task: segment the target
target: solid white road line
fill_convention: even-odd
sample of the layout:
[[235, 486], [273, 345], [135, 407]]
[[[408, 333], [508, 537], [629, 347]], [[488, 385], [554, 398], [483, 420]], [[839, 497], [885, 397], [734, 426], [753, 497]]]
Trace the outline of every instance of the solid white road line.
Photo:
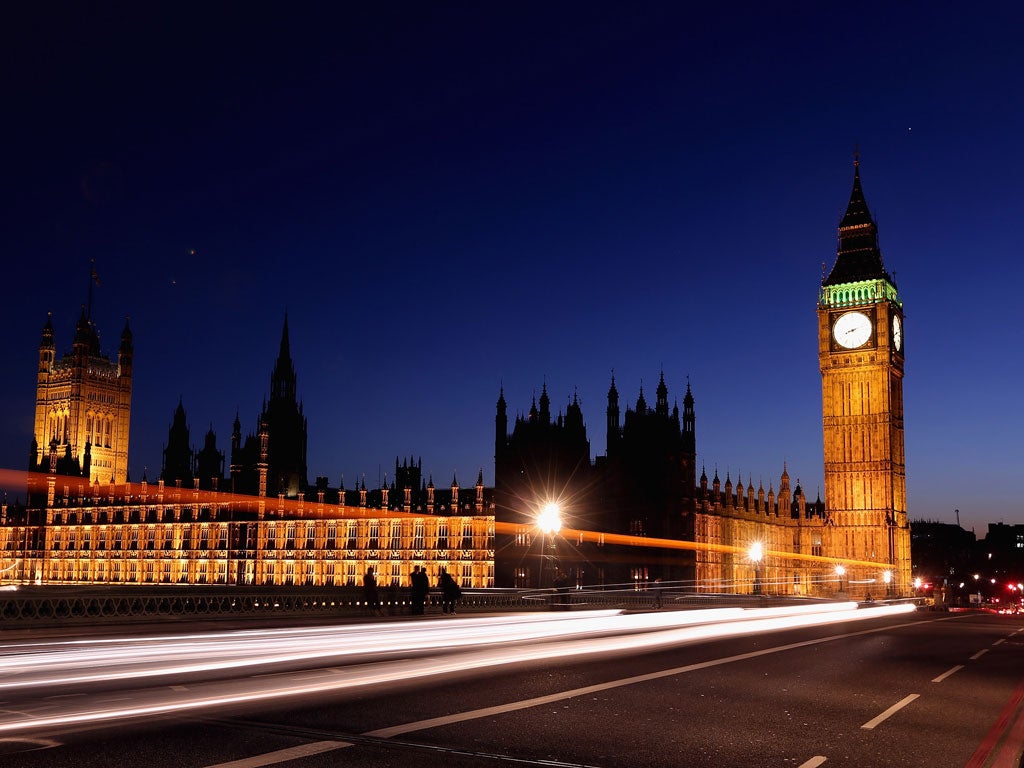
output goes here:
[[873, 729], [882, 722], [918, 698], [920, 694], [911, 694], [895, 704], [868, 722], [861, 726], [862, 729]]

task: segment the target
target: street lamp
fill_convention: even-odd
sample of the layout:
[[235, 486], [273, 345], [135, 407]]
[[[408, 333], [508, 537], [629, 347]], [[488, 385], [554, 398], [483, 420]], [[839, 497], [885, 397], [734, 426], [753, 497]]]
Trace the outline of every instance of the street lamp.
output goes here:
[[[540, 584], [543, 588], [543, 573], [545, 561], [549, 558], [547, 551], [549, 544], [554, 549], [554, 537], [560, 530], [562, 525], [560, 504], [553, 501], [546, 503], [537, 516], [537, 525], [543, 536], [542, 542]], [[554, 568], [554, 559], [552, 555], [551, 567]], [[552, 583], [554, 580], [554, 574], [552, 574]]]
[[[888, 539], [888, 563], [893, 567], [895, 563], [895, 539], [896, 519], [893, 511], [891, 510], [886, 512], [886, 523]], [[895, 586], [891, 581], [891, 574], [889, 579], [886, 580], [886, 589], [889, 596], [893, 596]]]
[[892, 596], [892, 585], [893, 575], [891, 570], [887, 570], [883, 572], [883, 580], [886, 586], [886, 591], [887, 595]]
[[753, 594], [757, 595], [761, 594], [760, 563], [763, 556], [763, 550], [761, 542], [753, 542], [750, 547], [748, 554], [749, 559], [754, 563], [754, 571]]
[[837, 564], [835, 567], [835, 572], [838, 578], [839, 583], [839, 587], [838, 592], [843, 593], [843, 578], [846, 572], [845, 567], [841, 564]]

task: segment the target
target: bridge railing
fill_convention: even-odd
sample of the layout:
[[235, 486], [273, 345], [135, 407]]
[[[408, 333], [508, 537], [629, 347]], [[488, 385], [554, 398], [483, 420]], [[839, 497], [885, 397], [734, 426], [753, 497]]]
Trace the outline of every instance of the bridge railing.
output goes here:
[[[266, 587], [243, 588], [218, 586], [102, 587], [53, 586], [25, 586], [13, 591], [0, 591], [0, 627], [22, 627], [176, 619], [283, 617], [287, 616], [356, 617], [372, 615], [360, 588]], [[486, 589], [464, 590], [457, 606], [460, 614], [508, 611], [577, 610], [611, 608], [638, 610], [764, 605], [770, 598], [762, 596], [692, 594], [687, 592], [616, 590], [534, 590]], [[412, 612], [408, 588], [379, 587], [380, 614], [397, 616]], [[427, 613], [440, 613], [440, 593], [432, 590], [427, 605]]]

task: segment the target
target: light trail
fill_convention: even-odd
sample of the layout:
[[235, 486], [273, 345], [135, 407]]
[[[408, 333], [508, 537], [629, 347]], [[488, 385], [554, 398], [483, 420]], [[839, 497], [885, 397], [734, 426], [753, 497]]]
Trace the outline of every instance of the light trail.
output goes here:
[[[726, 637], [882, 617], [915, 610], [912, 606], [885, 606], [856, 610], [852, 604], [795, 607], [800, 610], [772, 609], [742, 610], [737, 617], [731, 609], [709, 621], [709, 612], [677, 616], [673, 623], [671, 614], [637, 614], [629, 616], [584, 616], [579, 619], [562, 618], [526, 623], [551, 629], [550, 637], [495, 642], [491, 647], [468, 647], [431, 656], [359, 663], [359, 654], [350, 654], [350, 666], [325, 668], [315, 674], [305, 671], [301, 682], [289, 673], [194, 684], [183, 690], [161, 687], [131, 689], [131, 704], [115, 705], [97, 700], [99, 695], [110, 696], [110, 690], [96, 695], [88, 694], [86, 683], [76, 682], [71, 685], [84, 696], [65, 700], [50, 699], [35, 712], [22, 705], [22, 712], [8, 711], [0, 722], [1, 734], [26, 734], [110, 724], [120, 720], [204, 711], [217, 707], [268, 702], [305, 695], [340, 692], [492, 667], [557, 658], [584, 658], [600, 654], [655, 650], [673, 645]], [[490, 626], [497, 637], [508, 629], [512, 616], [476, 620]], [[420, 647], [413, 631], [395, 645], [395, 654]], [[448, 635], [457, 640], [462, 634], [453, 621], [446, 627]], [[362, 628], [352, 634], [357, 639], [371, 632]], [[348, 633], [339, 630], [333, 641], [347, 639]], [[589, 623], [595, 624], [585, 631], [579, 629]], [[201, 645], [194, 650], [200, 654], [205, 652]], [[383, 626], [384, 633], [397, 625]]]
[[[0, 657], [0, 690], [76, 685], [145, 677], [192, 674], [315, 661], [323, 663], [353, 663], [365, 658], [389, 654], [455, 650], [474, 646], [493, 645], [614, 632], [640, 632], [705, 623], [748, 619], [750, 614], [737, 607], [701, 611], [621, 615], [620, 611], [581, 612], [570, 616], [549, 614], [466, 619], [455, 623], [445, 620], [294, 629], [275, 629], [143, 638], [120, 638], [6, 647], [7, 655]], [[763, 609], [765, 615], [783, 616], [822, 611], [818, 604]], [[838, 607], [848, 611], [856, 606], [850, 602]]]

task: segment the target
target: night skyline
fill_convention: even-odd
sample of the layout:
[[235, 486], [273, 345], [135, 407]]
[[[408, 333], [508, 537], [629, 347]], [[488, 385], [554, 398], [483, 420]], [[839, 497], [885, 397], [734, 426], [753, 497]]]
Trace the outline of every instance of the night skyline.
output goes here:
[[526, 410], [545, 382], [556, 412], [578, 393], [595, 457], [604, 451], [604, 409], [612, 368], [624, 403], [635, 403], [642, 380], [648, 400], [663, 370], [672, 400], [681, 400], [689, 377], [696, 403], [697, 462], [709, 470], [776, 484], [784, 461], [813, 500], [822, 478], [821, 391], [814, 318], [819, 280], [835, 260], [836, 226], [850, 196], [853, 146], [860, 146], [865, 197], [878, 224], [883, 257], [905, 300], [907, 357], [905, 386], [908, 516], [974, 526], [1024, 520], [1013, 482], [1022, 455], [1014, 439], [1024, 420], [1015, 394], [1022, 366], [1012, 331], [1022, 312], [998, 290], [1022, 277], [1014, 226], [1020, 215], [1021, 107], [1011, 95], [1021, 67], [1014, 37], [1017, 9], [954, 17], [917, 7], [865, 6], [856, 24], [829, 9], [741, 14], [586, 5], [586, 10], [458, 7], [352, 11], [336, 16], [213, 13], [202, 18], [110, 6], [23, 18], [14, 50], [15, 147], [8, 176], [4, 246], [9, 262], [8, 374], [0, 391], [5, 415], [2, 466], [24, 469], [31, 437], [33, 366], [45, 314], [52, 310], [59, 354], [69, 347], [94, 258], [100, 278], [92, 309], [106, 351], [114, 353], [125, 315], [130, 315], [136, 350], [130, 457], [131, 479], [155, 478], [175, 406], [182, 398], [197, 446], [210, 425], [226, 451], [236, 410], [248, 433], [267, 393], [285, 314], [309, 432], [309, 479], [391, 475], [395, 457], [419, 457], [437, 485], [493, 478], [493, 407], [502, 386], [512, 415]]

